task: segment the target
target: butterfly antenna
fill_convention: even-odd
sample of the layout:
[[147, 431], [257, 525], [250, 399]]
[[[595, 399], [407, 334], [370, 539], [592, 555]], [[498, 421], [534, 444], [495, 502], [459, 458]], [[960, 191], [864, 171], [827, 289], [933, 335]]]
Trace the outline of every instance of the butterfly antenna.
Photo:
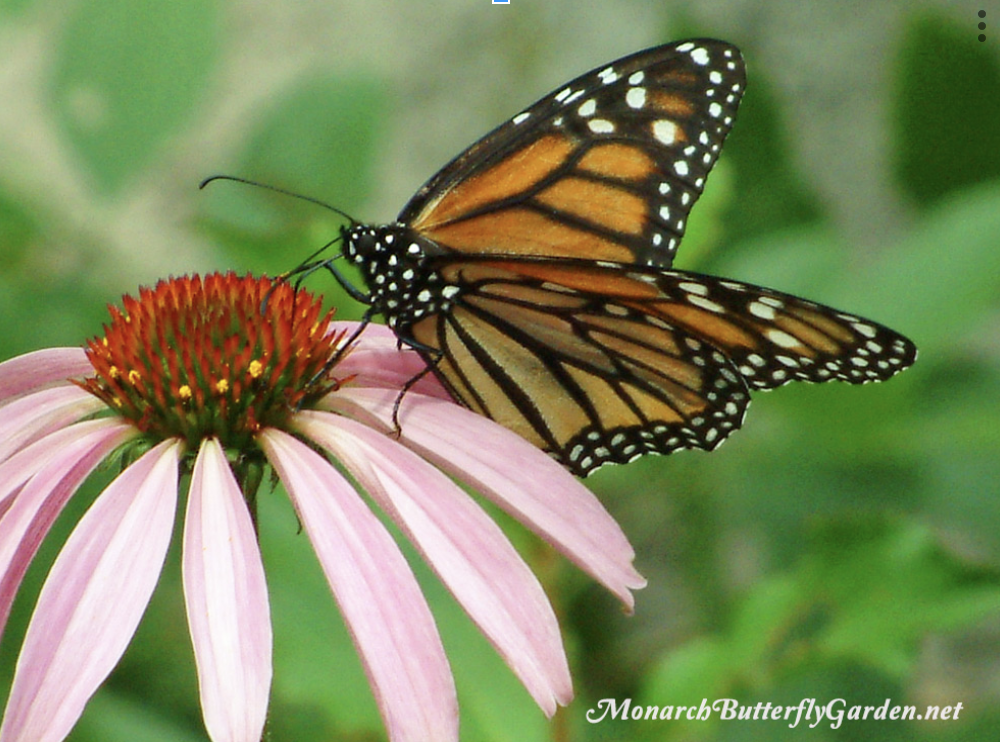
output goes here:
[[[265, 310], [271, 295], [277, 286], [296, 276], [294, 288], [297, 292], [304, 279], [317, 270], [327, 268], [343, 285], [345, 281], [331, 264], [331, 259], [317, 260], [318, 256], [341, 239], [340, 235], [318, 249], [295, 268], [278, 275], [275, 283], [262, 300], [261, 311]], [[208, 177], [199, 184], [199, 189], [203, 189], [213, 182], [223, 180], [257, 187], [315, 204], [347, 219], [352, 226], [358, 223], [352, 216], [318, 199], [268, 184], [237, 176], [220, 174]]]
[[317, 205], [341, 216], [348, 220], [353, 226], [358, 224], [357, 220], [341, 210], [318, 199], [279, 187], [256, 181], [236, 176], [220, 174], [208, 177], [199, 184], [199, 189], [203, 189], [212, 182], [222, 180], [229, 181], [262, 188], [280, 194], [302, 200]]

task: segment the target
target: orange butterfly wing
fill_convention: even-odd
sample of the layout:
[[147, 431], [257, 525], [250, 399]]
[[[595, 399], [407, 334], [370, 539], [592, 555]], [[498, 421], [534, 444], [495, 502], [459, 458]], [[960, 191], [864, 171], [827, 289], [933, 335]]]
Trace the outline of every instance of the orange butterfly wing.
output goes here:
[[669, 267], [686, 225], [687, 214], [697, 198], [731, 128], [746, 82], [743, 61], [736, 47], [714, 40], [699, 40], [643, 51], [583, 75], [509, 120], [454, 159], [419, 190], [397, 219], [441, 248], [468, 254], [539, 255], [631, 262]]

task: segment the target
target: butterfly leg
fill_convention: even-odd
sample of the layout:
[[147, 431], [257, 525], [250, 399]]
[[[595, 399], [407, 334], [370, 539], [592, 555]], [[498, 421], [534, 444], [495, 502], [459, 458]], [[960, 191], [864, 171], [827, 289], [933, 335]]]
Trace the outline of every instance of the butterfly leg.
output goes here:
[[399, 412], [400, 406], [404, 397], [410, 389], [428, 374], [432, 371], [432, 366], [427, 366], [408, 380], [404, 385], [394, 401], [392, 415], [393, 435], [397, 440], [401, 435], [401, 425], [399, 419]]
[[405, 338], [401, 336], [397, 339], [400, 346], [405, 345], [421, 353], [425, 360], [430, 359], [427, 365], [405, 383], [394, 401], [392, 414], [393, 436], [398, 439], [401, 434], [401, 425], [399, 421], [399, 410], [403, 399], [407, 392], [429, 373], [433, 370], [443, 355], [439, 349], [429, 347], [413, 338]]

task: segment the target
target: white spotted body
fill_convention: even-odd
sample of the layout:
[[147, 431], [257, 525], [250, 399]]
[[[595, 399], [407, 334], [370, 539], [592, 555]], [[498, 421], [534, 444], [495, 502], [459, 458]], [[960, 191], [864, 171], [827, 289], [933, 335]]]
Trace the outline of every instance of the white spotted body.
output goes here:
[[382, 227], [359, 225], [344, 230], [342, 235], [344, 256], [361, 268], [369, 292], [368, 297], [374, 309], [385, 317], [388, 325], [404, 338], [409, 338], [408, 328], [426, 315], [448, 312], [459, 291], [458, 287], [443, 281], [437, 272], [426, 269], [427, 249], [434, 251], [435, 247], [403, 225], [396, 224]]

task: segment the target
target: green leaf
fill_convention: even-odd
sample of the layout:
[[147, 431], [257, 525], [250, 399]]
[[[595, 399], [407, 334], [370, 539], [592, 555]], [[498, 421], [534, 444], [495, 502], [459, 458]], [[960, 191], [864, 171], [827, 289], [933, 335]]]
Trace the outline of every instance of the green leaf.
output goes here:
[[[347, 79], [341, 75], [298, 82], [262, 114], [260, 124], [250, 136], [245, 151], [234, 168], [234, 174], [329, 203], [339, 209], [353, 214], [372, 190], [373, 167], [386, 107], [382, 85], [362, 74]], [[271, 275], [291, 269], [336, 236], [344, 219], [315, 205], [289, 196], [236, 184], [219, 182], [207, 188], [204, 201], [205, 222], [216, 238], [222, 240], [231, 252], [238, 252], [238, 263]], [[324, 280], [316, 283], [339, 306], [352, 306], [325, 273]], [[338, 313], [338, 320], [352, 316]]]
[[922, 205], [932, 203], [971, 184], [988, 181], [1000, 176], [1000, 70], [993, 49], [977, 40], [970, 11], [967, 20], [952, 19], [936, 12], [926, 12], [916, 16], [907, 29], [899, 56], [900, 73], [896, 85], [894, 128], [896, 146], [895, 167], [905, 189]]
[[869, 306], [890, 324], [897, 319], [906, 320], [904, 330], [911, 335], [928, 359], [942, 352], [953, 352], [958, 338], [972, 333], [985, 315], [1000, 306], [996, 278], [1000, 273], [1000, 186], [992, 183], [971, 189], [941, 201], [909, 236], [885, 252], [882, 259], [865, 267], [865, 275], [857, 291], [870, 293]]
[[[15, 318], [18, 312], [24, 311], [24, 305], [30, 297], [38, 294], [37, 282], [27, 283], [24, 278], [37, 268], [31, 264], [31, 245], [40, 239], [40, 226], [24, 204], [20, 203], [13, 195], [0, 191], [0, 281], [0, 316]], [[6, 322], [4, 336], [0, 341], [3, 352], [0, 357], [7, 359], [9, 349], [31, 348], [30, 342], [35, 340], [30, 327], [25, 328], [22, 322]], [[30, 337], [11, 337], [22, 332]]]
[[[734, 198], [725, 220], [730, 236], [755, 236], [821, 220], [820, 200], [797, 169], [788, 145], [788, 131], [782, 119], [782, 107], [765, 70], [751, 70], [752, 78], [741, 104], [736, 123], [723, 149], [719, 165], [730, 164], [735, 172], [735, 192], [739, 196]], [[717, 187], [714, 171], [709, 178], [705, 196]], [[686, 250], [686, 242], [680, 253]]]
[[139, 739], [145, 742], [204, 742], [206, 735], [196, 724], [187, 719], [165, 713], [163, 709], [151, 706], [149, 699], [134, 697], [122, 692], [102, 688], [88, 704], [85, 713], [68, 738], [69, 742], [132, 742]]
[[820, 531], [815, 551], [798, 574], [804, 592], [827, 612], [828, 623], [816, 633], [817, 647], [827, 655], [858, 660], [901, 678], [916, 659], [919, 640], [929, 632], [942, 632], [973, 625], [988, 615], [1000, 615], [1000, 576], [994, 571], [967, 565], [943, 549], [935, 540], [930, 530], [921, 524], [861, 518], [831, 522]]
[[17, 15], [23, 12], [32, 5], [32, 0], [0, 0], [0, 13], [7, 14], [12, 16]]
[[702, 636], [667, 653], [648, 676], [640, 698], [641, 703], [695, 705], [703, 698], [756, 697], [784, 684], [798, 682], [814, 668], [864, 667], [888, 679], [905, 680], [918, 657], [921, 640], [930, 634], [972, 627], [988, 616], [1000, 616], [1000, 574], [968, 564], [944, 550], [927, 527], [915, 522], [855, 517], [828, 521], [815, 531], [808, 551], [795, 568], [759, 583], [735, 608], [727, 627], [714, 636]]
[[381, 137], [386, 108], [383, 85], [368, 75], [357, 74], [350, 77], [340, 75], [303, 81], [283, 95], [250, 138], [243, 165], [251, 177], [276, 185], [288, 187], [307, 196], [329, 201], [342, 210], [351, 211], [371, 192], [375, 148]]
[[178, 132], [202, 94], [217, 44], [217, 6], [212, 0], [182, 0], [154, 3], [136, 3], [129, 0], [85, 0], [77, 5], [61, 42], [49, 93], [59, 126], [98, 187], [111, 194], [121, 188], [126, 180], [152, 162], [164, 140]]

